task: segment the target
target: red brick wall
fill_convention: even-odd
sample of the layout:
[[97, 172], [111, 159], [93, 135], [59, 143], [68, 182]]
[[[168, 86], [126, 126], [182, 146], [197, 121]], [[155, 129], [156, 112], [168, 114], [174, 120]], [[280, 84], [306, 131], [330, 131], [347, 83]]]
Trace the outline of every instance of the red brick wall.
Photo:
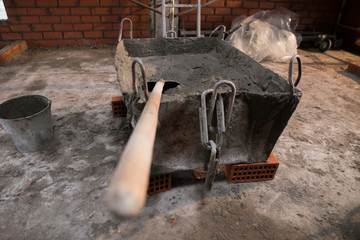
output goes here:
[[[251, 15], [259, 11], [275, 9], [281, 7], [289, 9], [300, 15], [300, 22], [297, 30], [302, 31], [317, 31], [332, 32], [336, 23], [337, 17], [341, 4], [341, 0], [248, 0], [244, 1], [230, 0], [220, 0], [210, 5], [206, 8], [202, 8], [202, 29], [213, 29], [217, 26], [222, 24], [229, 28], [233, 19], [241, 15]], [[184, 21], [185, 30], [196, 30], [196, 11], [188, 15], [182, 16], [179, 22], [181, 30], [182, 28], [182, 18]], [[180, 0], [181, 3], [196, 3], [198, 0]], [[202, 0], [203, 3], [211, 0]]]
[[[113, 44], [117, 42], [121, 18], [130, 17], [134, 23], [133, 37], [150, 37], [150, 14], [149, 10], [141, 8], [127, 0], [3, 0], [9, 17], [8, 21], [0, 21], [0, 48], [13, 40], [25, 39], [30, 47], [67, 46], [100, 44]], [[298, 30], [310, 30], [332, 31], [336, 20], [341, 0], [254, 0], [240, 1], [220, 0], [207, 7], [202, 9], [202, 29], [210, 30], [220, 24], [224, 24], [229, 27], [233, 19], [240, 15], [249, 15], [264, 9], [274, 9], [280, 7], [285, 7], [300, 14], [301, 20]], [[195, 30], [196, 20], [196, 12], [181, 17], [179, 23], [181, 29], [183, 18], [186, 30]], [[179, 0], [183, 3], [196, 2], [196, 0]], [[149, 4], [150, 0], [138, 0], [145, 4]], [[124, 36], [128, 36], [128, 32], [124, 31]], [[125, 24], [125, 29], [128, 30], [128, 24]], [[203, 3], [211, 0], [202, 0]]]
[[[27, 41], [29, 47], [71, 46], [80, 45], [107, 44], [112, 44], [116, 43], [118, 38], [121, 19], [127, 17], [132, 19], [133, 23], [133, 37], [150, 37], [150, 26], [149, 11], [139, 7], [127, 0], [4, 0], [5, 7], [8, 17], [8, 21], [0, 21], [0, 48], [12, 41], [23, 39]], [[124, 35], [126, 38], [129, 34], [129, 24], [124, 24]], [[148, 3], [148, 0], [141, 0], [139, 2]]]

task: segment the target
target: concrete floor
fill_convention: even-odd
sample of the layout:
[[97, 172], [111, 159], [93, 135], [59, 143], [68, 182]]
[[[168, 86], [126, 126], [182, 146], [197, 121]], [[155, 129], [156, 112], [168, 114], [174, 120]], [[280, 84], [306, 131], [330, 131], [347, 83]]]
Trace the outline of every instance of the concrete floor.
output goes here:
[[[360, 78], [345, 71], [348, 61], [360, 61], [359, 57], [344, 51], [329, 51], [325, 53], [309, 50], [299, 50], [304, 63], [303, 77], [299, 85], [304, 94], [299, 106], [273, 151], [281, 164], [274, 181], [239, 184], [229, 184], [225, 181], [216, 182], [211, 192], [204, 192], [202, 183], [186, 185], [149, 197], [144, 211], [136, 218], [126, 219], [118, 217], [110, 212], [104, 200], [104, 194], [115, 166], [130, 132], [123, 118], [113, 118], [111, 112], [110, 97], [120, 95], [114, 67], [115, 46], [96, 49], [85, 48], [43, 49], [30, 49], [11, 64], [0, 67], [0, 102], [17, 95], [36, 93], [44, 94], [53, 101], [52, 108], [56, 142], [48, 149], [39, 153], [19, 153], [3, 129], [0, 130], [0, 239], [309, 239], [359, 239], [360, 230]], [[262, 64], [287, 79], [288, 63], [268, 63]]]

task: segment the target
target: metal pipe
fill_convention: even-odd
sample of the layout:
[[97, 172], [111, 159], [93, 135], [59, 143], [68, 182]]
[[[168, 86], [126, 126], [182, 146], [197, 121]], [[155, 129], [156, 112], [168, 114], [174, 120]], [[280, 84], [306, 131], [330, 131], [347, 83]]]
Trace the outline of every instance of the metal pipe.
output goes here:
[[201, 0], [198, 0], [197, 7], [197, 37], [201, 37]]
[[162, 34], [164, 39], [166, 36], [166, 20], [165, 16], [166, 12], [164, 11], [166, 11], [166, 7], [165, 0], [162, 0]]

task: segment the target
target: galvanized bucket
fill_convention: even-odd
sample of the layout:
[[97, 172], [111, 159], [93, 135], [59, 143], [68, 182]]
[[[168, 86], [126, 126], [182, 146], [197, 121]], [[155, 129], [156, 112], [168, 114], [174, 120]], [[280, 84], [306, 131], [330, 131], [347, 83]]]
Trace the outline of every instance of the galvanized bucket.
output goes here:
[[34, 152], [43, 149], [53, 140], [53, 130], [51, 116], [51, 100], [42, 95], [24, 95], [22, 96], [14, 97], [0, 104], [0, 122], [3, 126], [5, 130], [11, 137], [18, 150], [21, 152]]

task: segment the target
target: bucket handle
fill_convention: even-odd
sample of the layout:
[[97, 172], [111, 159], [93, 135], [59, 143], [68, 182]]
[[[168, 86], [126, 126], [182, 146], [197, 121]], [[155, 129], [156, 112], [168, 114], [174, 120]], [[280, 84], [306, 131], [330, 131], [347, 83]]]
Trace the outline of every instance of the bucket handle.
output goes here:
[[132, 40], [133, 36], [132, 38], [133, 25], [132, 20], [128, 18], [125, 18], [121, 20], [120, 27], [120, 32], [118, 40], [119, 43], [122, 39], [123, 31], [123, 24], [125, 21], [129, 21], [130, 25], [130, 37]]
[[146, 80], [144, 67], [142, 62], [139, 58], [135, 58], [132, 63], [132, 80], [133, 90], [138, 96], [138, 93], [136, 83], [136, 72], [135, 68], [136, 62], [139, 66], [141, 71], [142, 76], [143, 84], [142, 88], [145, 94], [146, 102], [149, 98], [148, 88]]
[[[302, 74], [302, 65], [300, 57], [298, 55], [294, 55], [291, 59], [289, 64], [289, 68], [288, 79], [290, 86], [290, 90], [294, 95], [295, 91], [295, 87], [299, 84]], [[293, 67], [295, 59], [297, 60], [298, 64], [298, 75], [296, 80], [294, 84], [292, 79], [293, 77]]]

